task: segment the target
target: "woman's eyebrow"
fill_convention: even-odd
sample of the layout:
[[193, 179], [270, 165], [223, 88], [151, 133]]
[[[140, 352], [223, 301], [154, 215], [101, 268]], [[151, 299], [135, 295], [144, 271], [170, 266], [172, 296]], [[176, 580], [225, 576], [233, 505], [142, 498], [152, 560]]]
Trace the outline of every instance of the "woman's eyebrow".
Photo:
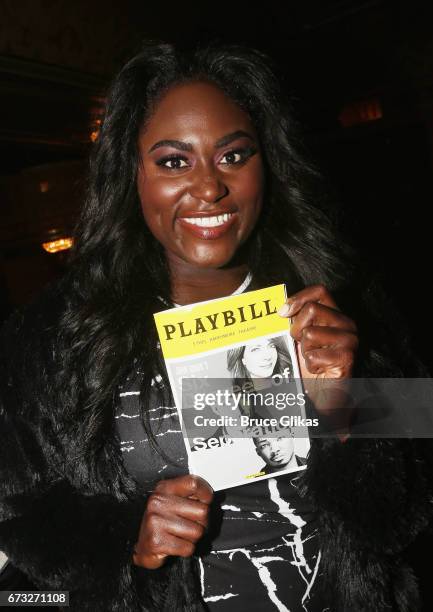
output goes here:
[[[170, 139], [165, 139], [157, 142], [149, 149], [148, 154], [158, 148], [166, 146], [174, 148], [183, 151], [190, 151], [194, 150], [192, 144], [182, 141]], [[254, 140], [253, 136], [247, 132], [243, 130], [237, 130], [226, 135], [219, 139], [215, 144], [215, 148], [220, 148], [239, 138], [244, 137]]]
[[166, 139], [157, 142], [149, 149], [148, 153], [149, 153], [158, 148], [166, 146], [178, 149], [184, 151], [191, 151], [194, 149], [190, 143], [186, 143], [182, 141], [176, 140]]
[[219, 139], [215, 144], [215, 148], [219, 148], [225, 146], [235, 140], [242, 137], [246, 137], [250, 139], [250, 140], [254, 140], [253, 136], [247, 132], [243, 130], [237, 130], [226, 135]]

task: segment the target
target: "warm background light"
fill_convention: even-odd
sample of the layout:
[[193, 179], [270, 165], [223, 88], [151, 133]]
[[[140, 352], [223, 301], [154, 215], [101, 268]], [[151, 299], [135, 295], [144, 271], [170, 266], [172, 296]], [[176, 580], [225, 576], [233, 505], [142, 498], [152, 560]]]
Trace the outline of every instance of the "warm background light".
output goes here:
[[97, 139], [99, 135], [101, 124], [102, 124], [102, 120], [98, 118], [93, 121], [93, 126], [92, 124], [93, 129], [90, 134], [90, 138], [91, 142], [96, 142]]
[[380, 100], [376, 98], [359, 101], [348, 105], [342, 110], [339, 116], [339, 121], [343, 127], [350, 127], [354, 125], [365, 123], [378, 120], [383, 117], [383, 112]]
[[54, 253], [65, 250], [70, 249], [73, 245], [73, 239], [69, 237], [66, 237], [43, 243], [42, 245], [43, 249], [49, 253]]

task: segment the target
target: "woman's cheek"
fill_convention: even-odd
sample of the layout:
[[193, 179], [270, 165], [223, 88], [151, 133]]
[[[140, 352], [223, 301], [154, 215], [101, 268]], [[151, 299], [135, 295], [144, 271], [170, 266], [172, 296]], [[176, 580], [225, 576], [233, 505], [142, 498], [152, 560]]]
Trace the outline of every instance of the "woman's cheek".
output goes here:
[[154, 194], [154, 198], [162, 204], [166, 204], [178, 202], [183, 194], [186, 190], [186, 186], [185, 181], [179, 182], [174, 180], [170, 181], [163, 179], [156, 182], [156, 183], [153, 187]]

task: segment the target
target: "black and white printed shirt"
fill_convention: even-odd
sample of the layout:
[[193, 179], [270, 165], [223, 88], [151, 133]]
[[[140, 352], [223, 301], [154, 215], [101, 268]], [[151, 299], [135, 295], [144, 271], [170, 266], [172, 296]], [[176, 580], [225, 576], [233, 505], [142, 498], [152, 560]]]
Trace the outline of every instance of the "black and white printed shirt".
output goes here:
[[[196, 549], [198, 559], [203, 600], [211, 612], [238, 612], [246, 610], [289, 612], [324, 612], [330, 609], [320, 603], [318, 586], [321, 574], [321, 559], [315, 518], [307, 502], [298, 495], [296, 472], [286, 475], [259, 481], [217, 492], [211, 508], [209, 531]], [[140, 372], [135, 372], [121, 389], [119, 407], [115, 416], [124, 462], [127, 470], [144, 490], [150, 492], [159, 480], [189, 473], [187, 455], [176, 407], [159, 405], [155, 389], [157, 384], [161, 384], [160, 377], [154, 383], [149, 417], [153, 433], [161, 448], [172, 461], [168, 464], [150, 445], [140, 418]]]

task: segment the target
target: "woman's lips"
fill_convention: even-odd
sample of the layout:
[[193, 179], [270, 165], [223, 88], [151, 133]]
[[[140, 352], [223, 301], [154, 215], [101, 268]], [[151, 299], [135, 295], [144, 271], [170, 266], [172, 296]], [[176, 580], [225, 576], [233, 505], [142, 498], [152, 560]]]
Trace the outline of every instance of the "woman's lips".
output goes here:
[[211, 240], [219, 238], [227, 232], [236, 220], [238, 214], [234, 213], [225, 213], [221, 215], [208, 216], [178, 217], [177, 221], [181, 226], [195, 236], [205, 240]]
[[259, 365], [258, 368], [261, 372], [270, 372], [270, 374], [273, 370], [273, 365], [271, 364], [267, 364], [269, 365]]

